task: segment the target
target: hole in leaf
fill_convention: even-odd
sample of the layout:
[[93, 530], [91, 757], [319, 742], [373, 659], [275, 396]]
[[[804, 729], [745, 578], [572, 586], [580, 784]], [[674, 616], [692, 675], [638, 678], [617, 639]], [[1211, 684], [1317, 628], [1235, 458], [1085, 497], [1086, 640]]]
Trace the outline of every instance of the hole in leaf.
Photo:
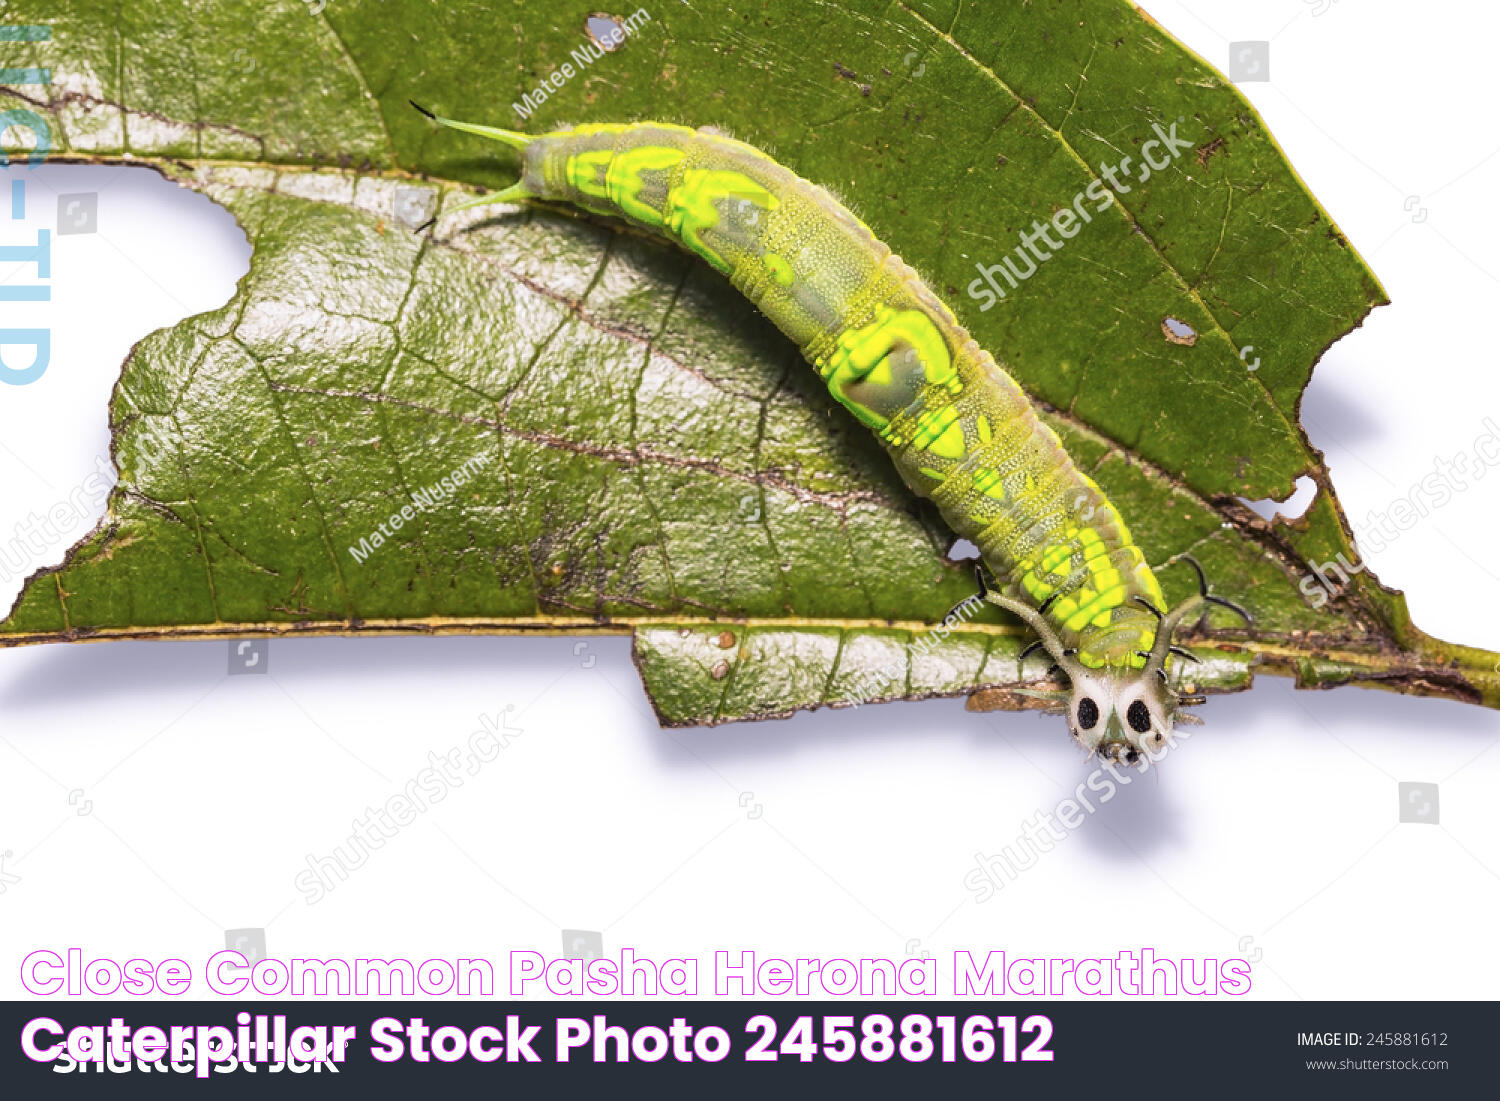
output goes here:
[[980, 557], [979, 551], [976, 545], [968, 539], [958, 538], [948, 549], [945, 556], [949, 561], [956, 563], [971, 561], [977, 561]]
[[609, 14], [596, 12], [589, 15], [585, 22], [585, 33], [598, 46], [608, 52], [618, 49], [628, 33], [618, 18]]
[[1198, 334], [1191, 326], [1177, 318], [1168, 316], [1161, 321], [1161, 329], [1169, 342], [1181, 345], [1190, 346], [1195, 344]]
[[1265, 520], [1271, 521], [1278, 513], [1287, 520], [1300, 519], [1317, 496], [1317, 485], [1310, 477], [1300, 476], [1297, 481], [1292, 494], [1281, 503], [1270, 498], [1254, 501], [1241, 497], [1240, 501]]

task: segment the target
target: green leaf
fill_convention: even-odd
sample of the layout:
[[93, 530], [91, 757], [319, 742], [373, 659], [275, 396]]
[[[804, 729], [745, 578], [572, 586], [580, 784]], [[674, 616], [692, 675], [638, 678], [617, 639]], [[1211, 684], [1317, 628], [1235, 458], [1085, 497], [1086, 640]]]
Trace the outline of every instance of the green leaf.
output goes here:
[[[470, 120], [520, 126], [511, 104], [565, 68], [524, 128], [646, 117], [716, 126], [764, 148], [842, 197], [928, 280], [1035, 398], [1079, 462], [1117, 502], [1175, 602], [1194, 582], [1172, 556], [1191, 550], [1221, 592], [1254, 610], [1254, 632], [1216, 614], [1193, 634], [1200, 689], [1243, 689], [1258, 669], [1295, 676], [1305, 686], [1358, 683], [1500, 705], [1494, 655], [1434, 641], [1411, 625], [1403, 599], [1364, 571], [1318, 608], [1303, 589], [1309, 565], [1357, 555], [1325, 468], [1297, 422], [1297, 403], [1319, 354], [1385, 297], [1235, 90], [1132, 6], [1108, 0], [1071, 5], [918, 3], [659, 5], [613, 53], [582, 61], [590, 3], [427, 5], [404, 0], [301, 5], [32, 2], [7, 9], [11, 22], [50, 22], [50, 42], [12, 45], [54, 74], [46, 96], [27, 100], [51, 125], [53, 153], [76, 161], [145, 163], [226, 205], [253, 241], [252, 269], [229, 304], [142, 340], [126, 363], [110, 406], [119, 481], [100, 527], [27, 585], [0, 631], [3, 644], [105, 638], [357, 633], [632, 632], [638, 665], [663, 722], [695, 723], [784, 714], [801, 707], [963, 693], [978, 707], [1022, 707], [1043, 663], [1017, 668], [1024, 631], [992, 609], [933, 630], [974, 587], [935, 511], [905, 490], [874, 440], [827, 397], [794, 348], [704, 264], [621, 225], [566, 210], [496, 207], [441, 218], [431, 236], [414, 234], [398, 215], [453, 205], [516, 176], [515, 158], [497, 146], [430, 126], [406, 99]], [[1152, 140], [1176, 133], [1187, 147], [1096, 215], [990, 310], [965, 290], [1029, 231]], [[1262, 522], [1238, 498], [1285, 498], [1302, 475], [1320, 486], [1300, 521]]]

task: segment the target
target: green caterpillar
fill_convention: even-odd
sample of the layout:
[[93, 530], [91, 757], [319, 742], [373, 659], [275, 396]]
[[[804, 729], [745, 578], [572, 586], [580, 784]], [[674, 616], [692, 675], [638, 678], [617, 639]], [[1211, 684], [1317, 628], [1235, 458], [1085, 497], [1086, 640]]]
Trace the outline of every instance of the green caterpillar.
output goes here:
[[1173, 693], [1164, 668], [1172, 652], [1172, 633], [1187, 615], [1207, 602], [1234, 606], [1208, 594], [1199, 569], [1200, 593], [1167, 613], [1161, 588], [1116, 507], [1076, 465], [1015, 382], [971, 337], [919, 276], [846, 207], [763, 152], [715, 131], [658, 123], [588, 125], [534, 136], [439, 117], [412, 104], [442, 125], [499, 141], [525, 153], [521, 180], [466, 207], [532, 198], [565, 202], [593, 212], [617, 216], [669, 238], [717, 268], [801, 348], [834, 397], [880, 438], [909, 487], [934, 501], [953, 530], [972, 541], [1003, 590], [981, 583], [987, 599], [1024, 619], [1047, 652], [1070, 681], [1070, 693], [1037, 693], [1057, 701], [1079, 743], [1102, 758], [1133, 763], [1164, 746], [1181, 706], [1203, 700]]

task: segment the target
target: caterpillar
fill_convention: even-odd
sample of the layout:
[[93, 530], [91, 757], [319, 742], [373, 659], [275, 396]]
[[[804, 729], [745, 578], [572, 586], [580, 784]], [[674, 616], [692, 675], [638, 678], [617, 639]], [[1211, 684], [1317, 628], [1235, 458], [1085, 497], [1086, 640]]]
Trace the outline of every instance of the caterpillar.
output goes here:
[[1193, 657], [1170, 641], [1179, 623], [1208, 603], [1244, 610], [1210, 593], [1199, 566], [1199, 592], [1168, 612], [1160, 585], [1117, 508], [1075, 462], [1011, 376], [967, 332], [937, 295], [847, 207], [764, 152], [714, 130], [651, 122], [587, 125], [535, 135], [444, 118], [411, 104], [440, 125], [498, 141], [522, 152], [523, 164], [517, 183], [454, 209], [529, 199], [556, 201], [627, 221], [677, 243], [719, 271], [797, 345], [839, 403], [876, 434], [912, 491], [933, 501], [948, 524], [980, 551], [979, 585], [986, 599], [1020, 617], [1037, 635], [1020, 660], [1041, 646], [1070, 683], [1064, 692], [1032, 691], [1068, 717], [1070, 734], [1085, 750], [1105, 760], [1135, 764], [1165, 748], [1174, 722], [1197, 721], [1180, 709], [1204, 699], [1174, 692], [1165, 669], [1171, 656]]

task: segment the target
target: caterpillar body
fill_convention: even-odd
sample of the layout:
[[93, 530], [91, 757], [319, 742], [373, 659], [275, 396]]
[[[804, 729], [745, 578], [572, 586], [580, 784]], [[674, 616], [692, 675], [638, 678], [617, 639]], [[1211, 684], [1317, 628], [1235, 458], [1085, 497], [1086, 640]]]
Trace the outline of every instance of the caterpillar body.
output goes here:
[[954, 531], [973, 542], [999, 586], [986, 586], [986, 598], [1025, 619], [1071, 684], [1070, 693], [1039, 693], [1057, 700], [1077, 741], [1097, 755], [1132, 763], [1163, 744], [1182, 703], [1202, 701], [1171, 692], [1165, 672], [1173, 630], [1186, 614], [1206, 601], [1225, 604], [1205, 591], [1166, 614], [1161, 587], [1115, 506], [1076, 464], [1016, 383], [970, 335], [924, 281], [845, 206], [759, 149], [714, 131], [661, 123], [593, 124], [534, 136], [440, 117], [417, 107], [435, 121], [523, 150], [521, 180], [468, 206], [530, 198], [564, 202], [594, 212], [619, 217], [680, 244], [721, 272], [799, 347], [837, 400], [878, 436], [910, 488], [933, 501]]

